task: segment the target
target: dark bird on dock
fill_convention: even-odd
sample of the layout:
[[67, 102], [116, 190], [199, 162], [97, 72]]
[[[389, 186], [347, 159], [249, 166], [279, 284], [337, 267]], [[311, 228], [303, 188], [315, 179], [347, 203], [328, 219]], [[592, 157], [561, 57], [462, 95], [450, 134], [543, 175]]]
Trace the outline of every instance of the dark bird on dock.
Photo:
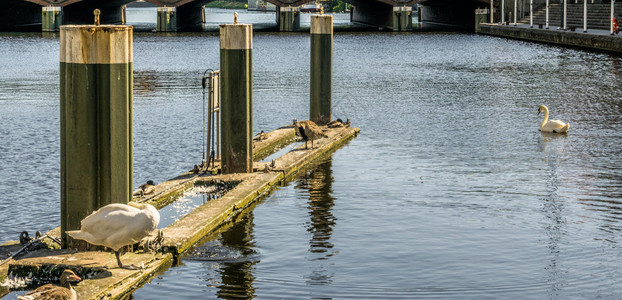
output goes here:
[[259, 141], [267, 139], [267, 135], [262, 129], [262, 131], [253, 137], [253, 141]]
[[294, 118], [293, 124], [296, 130], [297, 134], [301, 136], [301, 137], [305, 142], [305, 149], [309, 149], [307, 143], [310, 139], [313, 147], [314, 140], [322, 137], [326, 137], [321, 128], [317, 124], [312, 121], [308, 120], [302, 121], [298, 121]]
[[155, 185], [154, 181], [150, 180], [147, 181], [147, 182], [139, 186], [139, 193], [142, 195], [150, 194], [154, 192], [155, 192]]
[[74, 239], [86, 240], [89, 244], [104, 246], [110, 248], [114, 251], [118, 264], [120, 268], [135, 270], [141, 268], [131, 265], [123, 265], [120, 260], [120, 249], [125, 246], [136, 244], [149, 235], [152, 231], [156, 229], [160, 219], [160, 214], [152, 205], [148, 204], [131, 203], [130, 205], [116, 203], [107, 205], [92, 213], [81, 221], [81, 230], [67, 231], [65, 232]]
[[76, 282], [82, 280], [72, 271], [66, 268], [61, 275], [60, 280], [60, 287], [52, 284], [47, 284], [40, 287], [21, 296], [16, 297], [21, 300], [39, 300], [37, 299], [46, 300], [77, 300], [77, 294], [71, 285], [71, 282]]

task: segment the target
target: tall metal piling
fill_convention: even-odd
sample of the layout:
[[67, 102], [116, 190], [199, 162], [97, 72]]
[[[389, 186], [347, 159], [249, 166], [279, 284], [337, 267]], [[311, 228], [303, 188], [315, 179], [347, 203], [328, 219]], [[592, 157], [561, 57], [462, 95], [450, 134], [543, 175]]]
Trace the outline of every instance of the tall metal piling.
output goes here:
[[117, 25], [67, 25], [60, 28], [60, 85], [61, 153], [61, 232], [64, 248], [84, 244], [74, 242], [64, 233], [68, 230], [80, 229], [80, 221], [94, 210], [111, 203], [128, 203], [131, 196], [133, 179], [132, 178], [132, 99], [133, 85], [132, 48], [133, 31], [131, 26]]
[[333, 15], [311, 15], [311, 27], [310, 72], [310, 120], [320, 124], [325, 124], [331, 121], [332, 117], [332, 57], [333, 35]]
[[237, 24], [237, 19], [235, 24], [226, 24], [220, 25], [220, 48], [221, 104], [221, 156], [223, 173], [239, 173], [252, 172], [253, 163], [252, 158], [252, 24]]

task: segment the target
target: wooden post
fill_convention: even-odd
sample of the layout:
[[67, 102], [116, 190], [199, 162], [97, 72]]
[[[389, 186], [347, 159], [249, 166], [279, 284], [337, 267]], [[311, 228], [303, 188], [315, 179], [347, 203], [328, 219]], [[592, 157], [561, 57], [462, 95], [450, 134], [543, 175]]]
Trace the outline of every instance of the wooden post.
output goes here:
[[310, 75], [310, 120], [320, 124], [326, 124], [332, 120], [332, 55], [333, 33], [333, 15], [311, 15], [311, 28]]
[[61, 233], [64, 247], [73, 247], [73, 241], [69, 241], [65, 231], [79, 229], [81, 220], [95, 210], [110, 203], [128, 203], [131, 196], [133, 180], [132, 135], [132, 98], [133, 86], [132, 48], [133, 30], [131, 26], [117, 25], [69, 25], [61, 26], [60, 39], [60, 91], [61, 147]]
[[235, 24], [228, 24], [220, 25], [220, 48], [221, 106], [222, 170], [225, 174], [229, 173], [252, 172], [252, 68], [252, 24]]

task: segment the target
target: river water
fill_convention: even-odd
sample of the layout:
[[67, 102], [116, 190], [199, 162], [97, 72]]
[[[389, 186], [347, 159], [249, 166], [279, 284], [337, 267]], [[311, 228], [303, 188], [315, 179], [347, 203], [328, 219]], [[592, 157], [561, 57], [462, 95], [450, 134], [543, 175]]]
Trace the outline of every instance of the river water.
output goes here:
[[[219, 298], [249, 297], [266, 298], [561, 298], [622, 298], [622, 146], [622, 58], [613, 55], [463, 33], [337, 32], [334, 37], [333, 105], [335, 118], [350, 118], [361, 134], [329, 157], [302, 172], [247, 211], [234, 223], [201, 243], [177, 265], [166, 270], [134, 293], [134, 299]], [[17, 239], [19, 231], [49, 230], [59, 225], [59, 118], [58, 37], [38, 34], [0, 34], [0, 154], [0, 242]], [[134, 156], [135, 186], [150, 179], [160, 182], [189, 169], [201, 160], [201, 76], [206, 68], [219, 68], [219, 43], [217, 33], [171, 34], [136, 33], [134, 41]], [[270, 130], [308, 116], [309, 80], [309, 33], [255, 33], [253, 55], [253, 131]], [[535, 114], [539, 105], [547, 104], [553, 118], [571, 122], [569, 135], [545, 135], [537, 130], [542, 117]]]

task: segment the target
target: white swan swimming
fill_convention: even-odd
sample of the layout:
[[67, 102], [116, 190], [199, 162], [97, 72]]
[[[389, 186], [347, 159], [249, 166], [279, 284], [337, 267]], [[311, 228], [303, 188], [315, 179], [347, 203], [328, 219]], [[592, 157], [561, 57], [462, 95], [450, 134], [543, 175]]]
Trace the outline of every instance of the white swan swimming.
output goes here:
[[121, 204], [110, 204], [105, 206], [94, 212], [81, 221], [81, 229], [74, 231], [67, 231], [66, 233], [75, 239], [84, 240], [91, 244], [109, 247], [114, 251], [119, 267], [126, 269], [137, 269], [136, 266], [122, 264], [119, 257], [119, 250], [124, 246], [131, 245], [139, 242], [150, 234], [158, 225], [160, 218], [160, 214], [152, 205], [144, 204], [131, 203], [131, 205]]
[[538, 114], [544, 110], [544, 118], [540, 126], [539, 130], [543, 132], [564, 133], [568, 131], [569, 127], [569, 123], [565, 123], [559, 120], [548, 120], [549, 116], [549, 112], [548, 108], [544, 105], [540, 105], [538, 110]]

